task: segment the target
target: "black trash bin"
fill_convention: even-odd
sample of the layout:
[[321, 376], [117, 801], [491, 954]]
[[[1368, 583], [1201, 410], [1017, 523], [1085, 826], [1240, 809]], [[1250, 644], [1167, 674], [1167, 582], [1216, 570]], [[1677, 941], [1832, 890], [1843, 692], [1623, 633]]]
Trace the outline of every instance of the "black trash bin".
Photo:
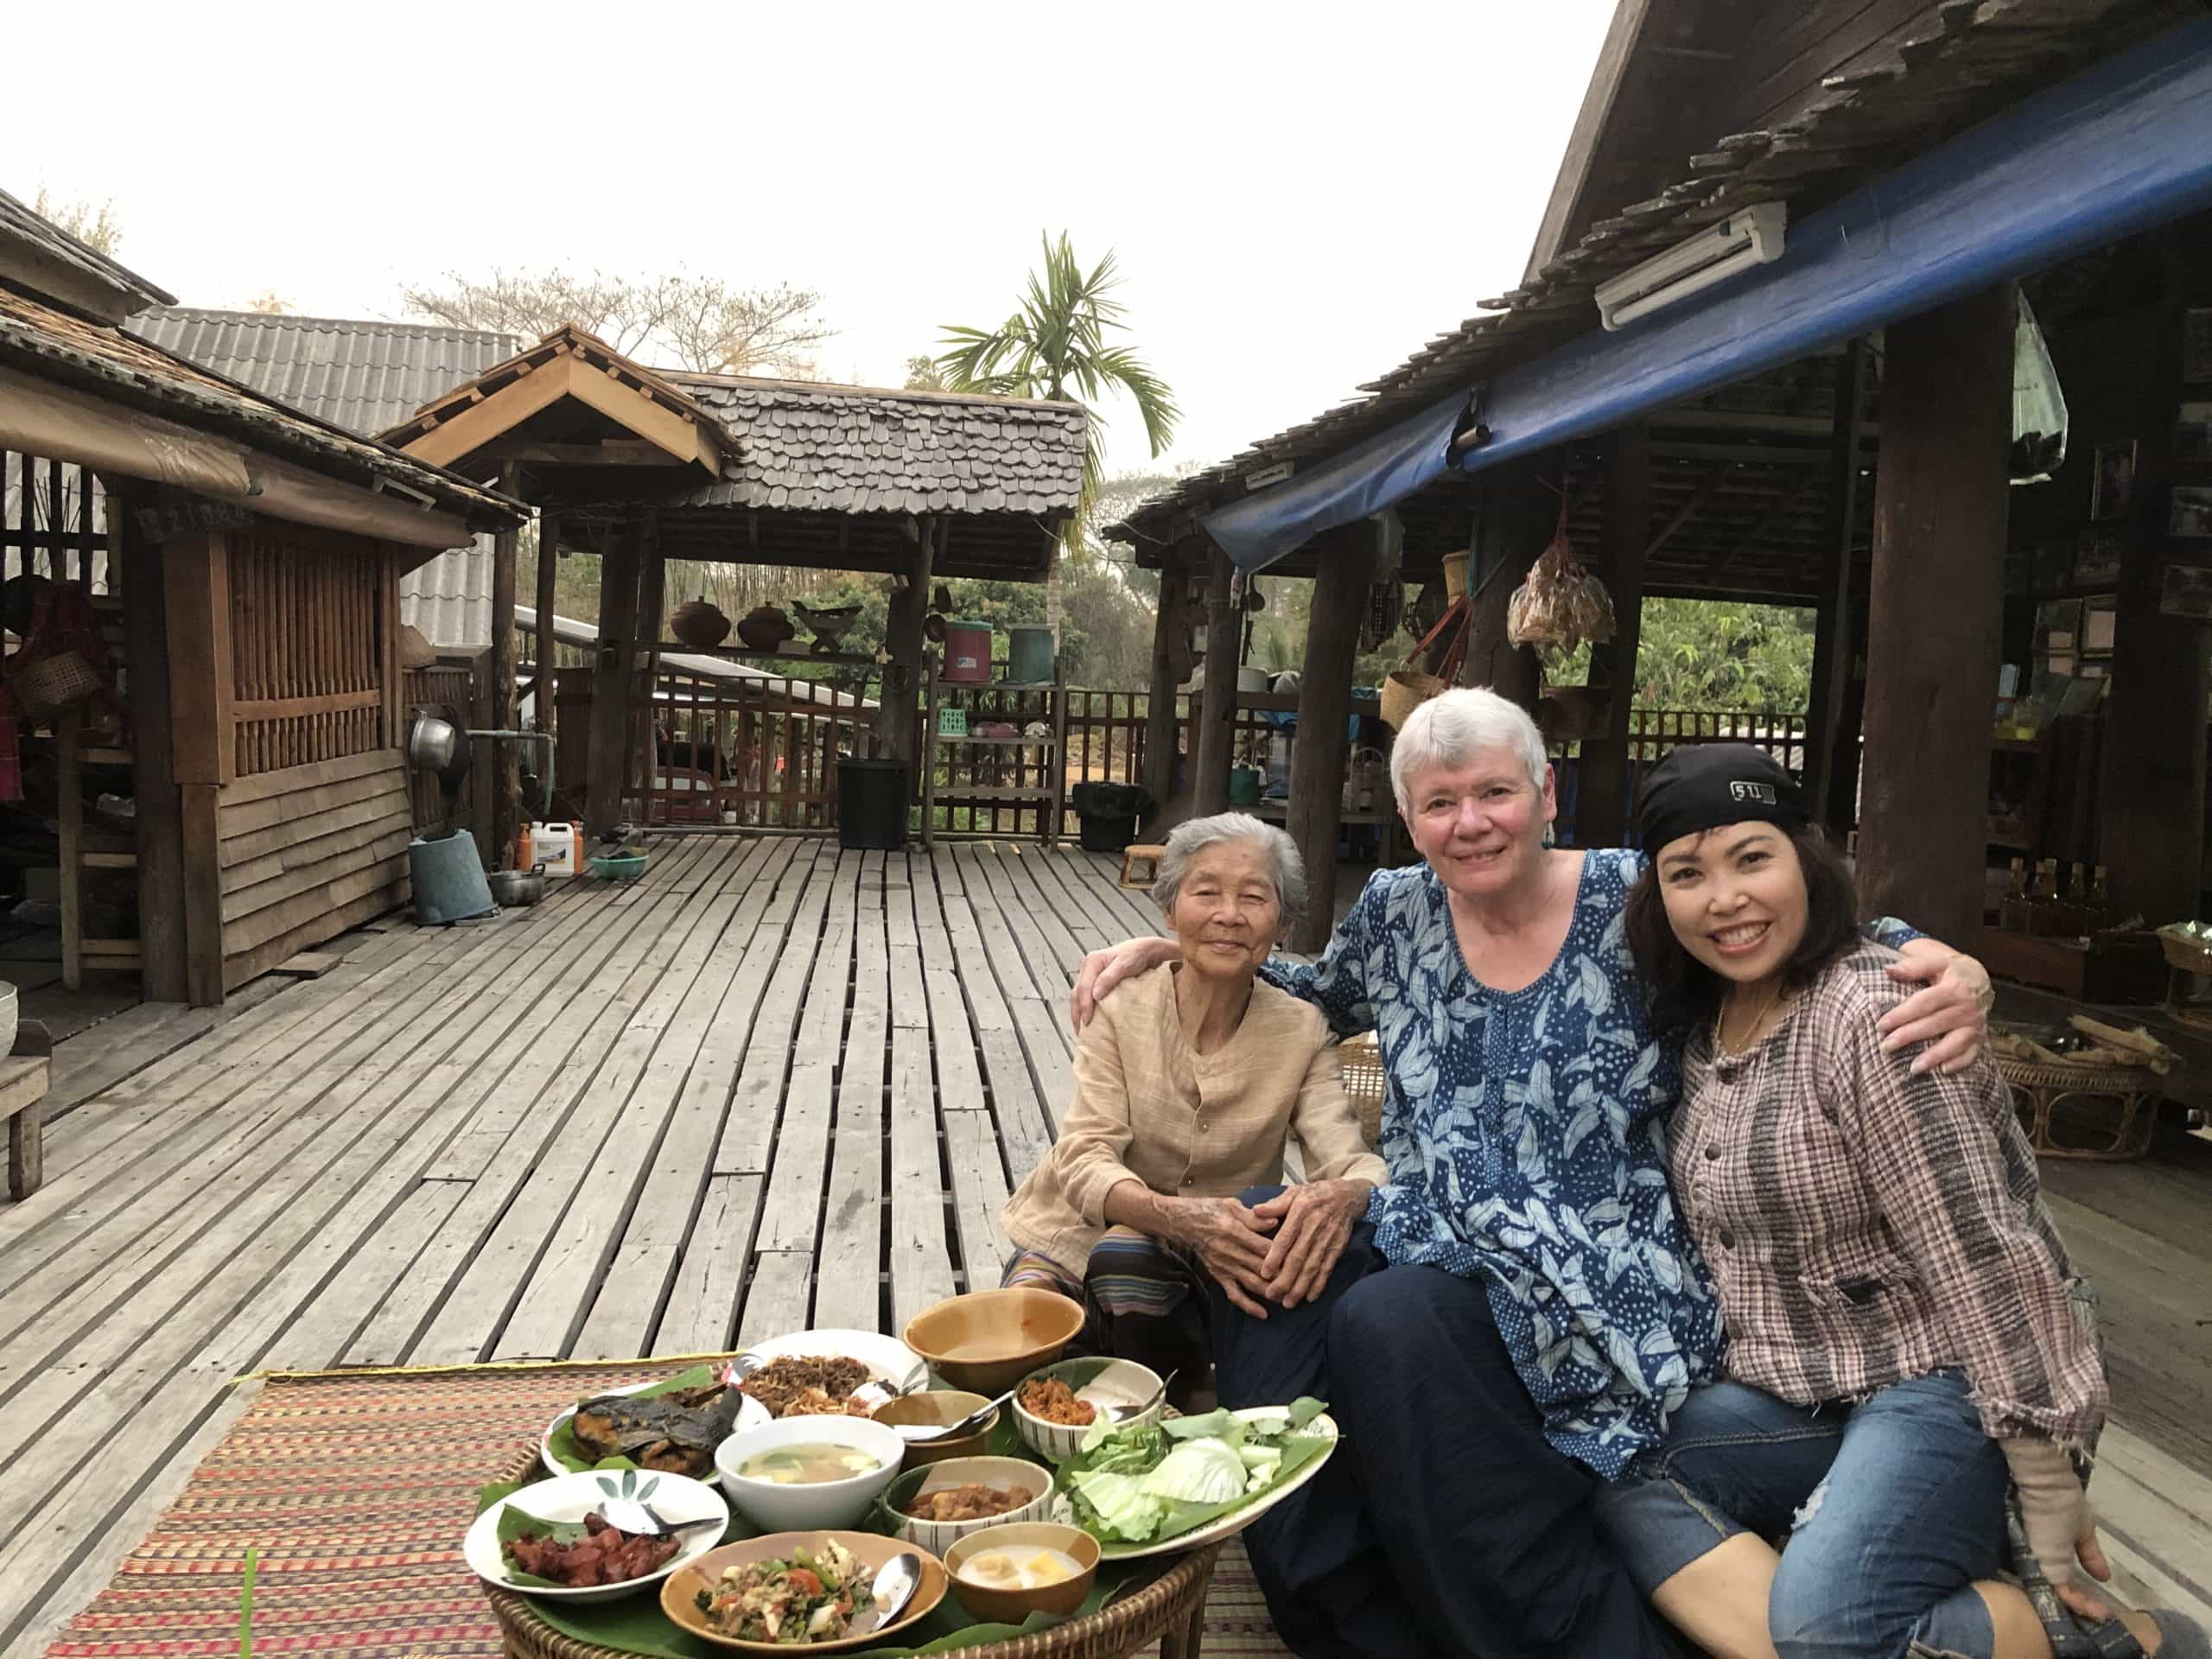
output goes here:
[[1079, 843], [1084, 850], [1110, 853], [1122, 852], [1136, 836], [1138, 817], [1152, 810], [1154, 804], [1147, 791], [1136, 785], [1105, 781], [1090, 781], [1075, 785], [1070, 795], [1080, 820]]
[[898, 850], [906, 846], [911, 769], [908, 763], [896, 760], [840, 758], [838, 761], [838, 827], [841, 847], [849, 849]]

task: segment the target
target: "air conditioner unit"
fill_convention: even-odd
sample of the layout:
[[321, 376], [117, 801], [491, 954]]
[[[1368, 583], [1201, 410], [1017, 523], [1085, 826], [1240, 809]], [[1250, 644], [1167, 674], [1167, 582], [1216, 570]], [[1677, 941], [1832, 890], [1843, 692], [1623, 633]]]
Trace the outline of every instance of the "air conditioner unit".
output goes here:
[[1736, 273], [1778, 258], [1784, 250], [1786, 204], [1774, 201], [1745, 209], [1597, 287], [1594, 294], [1604, 327], [1611, 331], [1700, 291]]

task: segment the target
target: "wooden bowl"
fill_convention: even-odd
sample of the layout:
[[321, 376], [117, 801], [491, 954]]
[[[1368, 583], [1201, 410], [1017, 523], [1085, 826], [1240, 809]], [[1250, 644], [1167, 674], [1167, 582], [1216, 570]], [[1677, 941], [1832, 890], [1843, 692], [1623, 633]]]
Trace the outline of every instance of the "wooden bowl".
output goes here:
[[[893, 1643], [886, 1641], [929, 1615], [942, 1600], [950, 1584], [947, 1571], [936, 1556], [904, 1540], [868, 1533], [836, 1530], [826, 1532], [786, 1532], [722, 1545], [684, 1564], [661, 1582], [660, 1602], [664, 1614], [687, 1633], [715, 1645], [741, 1652], [767, 1654], [855, 1652]], [[839, 1640], [810, 1643], [802, 1647], [747, 1641], [712, 1630], [697, 1602], [698, 1594], [720, 1584], [724, 1569], [787, 1555], [797, 1547], [817, 1549], [830, 1537], [852, 1553], [871, 1576], [898, 1554], [912, 1551], [922, 1562], [922, 1580], [899, 1619], [887, 1627]]]
[[1068, 1297], [1033, 1287], [1014, 1287], [969, 1294], [944, 1300], [913, 1318], [905, 1328], [904, 1341], [948, 1382], [991, 1397], [1001, 1394], [1031, 1372], [1057, 1359], [1084, 1326], [1084, 1307]]
[[[1055, 1523], [1034, 1522], [1002, 1525], [969, 1534], [947, 1550], [944, 1565], [950, 1577], [952, 1594], [976, 1619], [1020, 1624], [1033, 1612], [1042, 1611], [1065, 1617], [1080, 1607], [1090, 1592], [1102, 1555], [1098, 1541], [1079, 1528]], [[959, 1566], [977, 1554], [992, 1549], [1024, 1547], [1054, 1548], [1075, 1560], [1079, 1570], [1074, 1577], [1050, 1586], [1032, 1589], [993, 1587], [976, 1584], [959, 1577]]]
[[[900, 1396], [887, 1402], [873, 1414], [874, 1421], [887, 1425], [950, 1425], [988, 1403], [987, 1395], [956, 1389], [924, 1391]], [[909, 1469], [948, 1459], [981, 1455], [1001, 1415], [995, 1410], [976, 1431], [954, 1440], [907, 1442], [903, 1467]]]

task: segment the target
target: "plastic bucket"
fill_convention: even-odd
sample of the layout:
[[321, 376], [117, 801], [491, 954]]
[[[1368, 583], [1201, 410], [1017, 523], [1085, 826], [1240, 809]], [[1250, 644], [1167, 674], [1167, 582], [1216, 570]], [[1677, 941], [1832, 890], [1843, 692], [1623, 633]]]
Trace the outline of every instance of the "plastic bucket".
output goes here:
[[837, 818], [840, 843], [843, 849], [897, 850], [906, 845], [910, 768], [906, 762], [891, 760], [842, 758], [837, 762], [839, 796]]
[[1079, 844], [1083, 850], [1103, 853], [1120, 853], [1135, 839], [1138, 822], [1135, 816], [1085, 814], [1079, 817]]
[[1038, 624], [1016, 624], [1008, 626], [1009, 648], [1007, 677], [1011, 683], [1043, 683], [1051, 682], [1054, 677], [1055, 658], [1052, 631], [1048, 626]]
[[991, 678], [994, 626], [989, 621], [948, 620], [941, 679], [949, 683], [988, 683]]

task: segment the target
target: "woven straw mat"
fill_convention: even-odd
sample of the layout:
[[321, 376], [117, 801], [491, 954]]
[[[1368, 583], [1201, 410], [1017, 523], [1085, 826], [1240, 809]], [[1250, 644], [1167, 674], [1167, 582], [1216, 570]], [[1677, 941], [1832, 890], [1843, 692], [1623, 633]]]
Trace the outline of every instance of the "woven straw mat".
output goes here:
[[[257, 1659], [312, 1654], [318, 1659], [453, 1659], [502, 1653], [499, 1628], [460, 1548], [483, 1484], [495, 1478], [562, 1408], [594, 1392], [670, 1373], [668, 1361], [646, 1366], [518, 1367], [273, 1377], [94, 1601], [48, 1649], [48, 1659], [129, 1659], [132, 1656], [235, 1657], [245, 1552], [257, 1549], [252, 1649]], [[1243, 1549], [1233, 1541], [1222, 1554], [1207, 1605], [1203, 1648], [1206, 1659], [1274, 1659], [1284, 1655]]]

